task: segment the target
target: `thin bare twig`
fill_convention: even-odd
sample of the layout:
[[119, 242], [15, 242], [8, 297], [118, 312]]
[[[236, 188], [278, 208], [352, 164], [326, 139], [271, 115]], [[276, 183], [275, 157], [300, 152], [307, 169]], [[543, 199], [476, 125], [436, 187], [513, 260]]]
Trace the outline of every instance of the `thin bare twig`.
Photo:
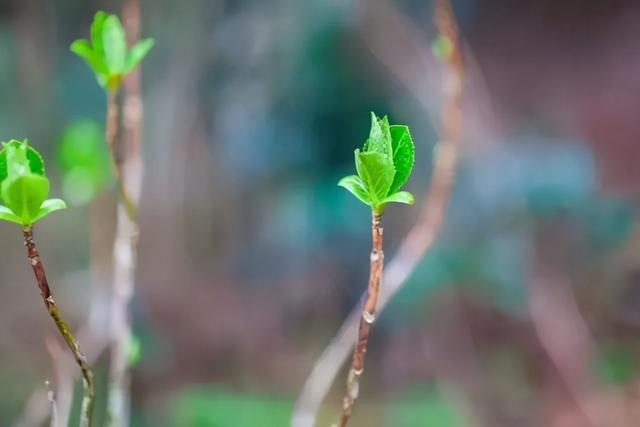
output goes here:
[[58, 427], [59, 425], [58, 418], [59, 420], [58, 414], [58, 410], [55, 393], [51, 387], [49, 381], [46, 381], [45, 384], [47, 388], [47, 392], [49, 403], [50, 401], [51, 408], [50, 423], [50, 427]]
[[[56, 404], [56, 413], [57, 423], [62, 426], [67, 426], [69, 423], [70, 414], [73, 401], [74, 385], [76, 375], [74, 363], [62, 346], [52, 337], [48, 337], [46, 341], [46, 346], [52, 360], [55, 376], [55, 392], [51, 389], [49, 394], [55, 396]], [[81, 332], [77, 336], [82, 337]], [[89, 356], [85, 355], [89, 361]], [[87, 341], [82, 342], [87, 343]]]
[[[116, 235], [113, 248], [113, 298], [111, 307], [110, 330], [112, 342], [111, 352], [110, 383], [108, 405], [108, 424], [113, 427], [125, 427], [129, 425], [130, 411], [130, 375], [128, 361], [132, 331], [129, 313], [129, 309], [135, 286], [134, 279], [137, 255], [138, 227], [136, 216], [140, 197], [143, 169], [142, 155], [141, 151], [143, 110], [141, 95], [141, 85], [140, 66], [124, 78], [123, 122], [124, 126], [123, 141], [123, 155], [116, 158], [120, 174], [118, 179], [122, 195], [117, 215]], [[126, 0], [123, 9], [123, 22], [131, 45], [137, 41], [140, 28], [140, 0]]]
[[[457, 26], [450, 2], [446, 0], [437, 0], [435, 16], [436, 24], [440, 36], [448, 38], [451, 46], [451, 51], [444, 61], [443, 89], [445, 98], [441, 118], [440, 130], [441, 137], [438, 147], [431, 184], [428, 189], [418, 222], [410, 231], [400, 247], [396, 256], [389, 264], [383, 278], [385, 285], [381, 290], [378, 303], [378, 313], [382, 310], [394, 294], [398, 291], [435, 240], [441, 230], [454, 182], [459, 146], [463, 137], [462, 106], [464, 84], [464, 64], [458, 34]], [[357, 332], [360, 316], [360, 309], [355, 309], [347, 318], [336, 336], [324, 351], [316, 363], [301, 392], [296, 403], [292, 418], [292, 427], [311, 427], [315, 424], [319, 408], [342, 364], [348, 356], [354, 344], [352, 338]]]
[[24, 241], [28, 257], [35, 275], [36, 281], [45, 305], [49, 313], [70, 350], [73, 354], [75, 360], [80, 369], [83, 378], [84, 394], [81, 411], [80, 427], [90, 427], [92, 422], [94, 398], [94, 393], [93, 373], [83, 353], [80, 351], [78, 343], [67, 324], [62, 317], [53, 297], [45, 272], [44, 267], [42, 263], [33, 238], [33, 230], [32, 226], [28, 226], [23, 229]]
[[345, 427], [350, 419], [354, 405], [359, 393], [359, 384], [360, 378], [364, 372], [364, 365], [368, 342], [372, 327], [375, 320], [377, 302], [378, 300], [382, 278], [384, 261], [383, 240], [383, 229], [381, 225], [382, 214], [372, 212], [372, 250], [370, 256], [370, 271], [369, 282], [363, 307], [359, 325], [357, 343], [353, 354], [352, 365], [349, 371], [347, 382], [347, 391], [343, 400], [343, 404], [342, 411], [339, 423], [339, 427]]
[[558, 260], [565, 259], [567, 250], [562, 239], [566, 237], [564, 224], [544, 224], [541, 231], [537, 232], [532, 272], [528, 281], [529, 299], [529, 311], [537, 336], [579, 409], [593, 426], [618, 425], [611, 420], [611, 414], [604, 415], [588, 401], [594, 393], [594, 382], [589, 373], [589, 366], [593, 352], [594, 344], [590, 329], [581, 313], [570, 282], [558, 264]]

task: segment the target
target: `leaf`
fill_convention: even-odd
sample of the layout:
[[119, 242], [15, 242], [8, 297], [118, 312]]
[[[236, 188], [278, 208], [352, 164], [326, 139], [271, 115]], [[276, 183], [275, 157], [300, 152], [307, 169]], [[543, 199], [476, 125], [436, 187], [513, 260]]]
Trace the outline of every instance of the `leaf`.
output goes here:
[[371, 204], [370, 198], [365, 185], [359, 176], [353, 175], [342, 178], [337, 185], [343, 187], [351, 192], [354, 196], [367, 205]]
[[391, 203], [393, 202], [398, 203], [402, 203], [412, 205], [415, 203], [415, 197], [410, 192], [406, 191], [400, 191], [387, 196], [383, 202], [386, 203]]
[[28, 147], [27, 141], [20, 141], [12, 139], [12, 140], [5, 144], [2, 149], [2, 153], [6, 156], [7, 178], [31, 172], [30, 171], [30, 165], [26, 154]]
[[32, 148], [29, 145], [26, 149], [26, 156], [29, 166], [30, 172], [38, 175], [45, 176], [45, 170], [44, 161], [42, 157], [39, 152]]
[[107, 66], [109, 76], [123, 73], [125, 69], [126, 56], [127, 52], [127, 44], [125, 31], [119, 19], [116, 15], [109, 15], [104, 21], [102, 31], [102, 38], [105, 62]]
[[96, 78], [102, 86], [105, 86], [104, 82], [109, 72], [108, 67], [105, 61], [104, 38], [103, 34], [104, 24], [109, 15], [102, 11], [98, 11], [95, 16], [91, 26], [90, 35], [93, 52], [93, 60], [90, 64], [96, 74]]
[[39, 220], [43, 218], [49, 214], [55, 211], [64, 209], [67, 207], [65, 202], [61, 199], [48, 199], [43, 202], [40, 208], [35, 216], [33, 217], [32, 222], [34, 223]]
[[147, 54], [154, 45], [155, 41], [150, 38], [143, 40], [139, 41], [136, 45], [134, 45], [127, 55], [125, 69], [125, 73], [132, 71], [142, 60]]
[[[7, 154], [5, 148], [3, 147], [4, 148], [0, 150], [0, 184], [8, 177], [8, 173]], [[5, 146], [6, 148], [6, 143]]]
[[2, 183], [2, 191], [3, 199], [6, 205], [14, 214], [22, 219], [23, 224], [27, 225], [32, 223], [49, 192], [49, 182], [46, 177], [30, 173], [14, 177], [10, 177]]
[[388, 118], [386, 116], [380, 120], [372, 111], [371, 116], [371, 128], [369, 137], [365, 145], [364, 151], [369, 152], [375, 152], [389, 156], [391, 159], [392, 153], [392, 146], [389, 128]]
[[72, 52], [83, 58], [95, 74], [97, 79], [101, 86], [104, 86], [104, 77], [107, 72], [106, 66], [104, 63], [104, 58], [93, 51], [87, 40], [80, 39], [73, 42], [70, 48]]
[[23, 224], [22, 219], [14, 214], [8, 207], [0, 205], [0, 220], [3, 220], [15, 223], [22, 225]]
[[389, 123], [388, 116], [385, 115], [382, 119], [379, 119], [380, 126], [382, 130], [385, 142], [386, 154], [390, 156], [392, 155], [392, 143], [390, 131], [390, 127]]
[[394, 125], [390, 127], [390, 131], [393, 149], [393, 162], [396, 172], [393, 182], [390, 189], [390, 193], [396, 193], [406, 183], [413, 169], [415, 158], [415, 147], [408, 127], [403, 125]]
[[356, 167], [359, 176], [364, 183], [370, 197], [371, 205], [375, 208], [388, 194], [395, 172], [391, 159], [385, 155], [377, 152], [360, 152], [360, 150], [355, 150], [355, 157]]
[[[95, 15], [91, 27], [90, 33], [91, 38], [91, 42], [93, 46], [93, 50], [96, 57], [100, 58], [104, 58], [105, 53], [104, 48], [103, 32], [104, 24], [106, 20], [109, 15], [103, 11], [98, 11]], [[108, 71], [105, 68], [104, 72]]]
[[70, 48], [71, 52], [72, 52], [84, 59], [85, 59], [88, 64], [93, 67], [94, 52], [88, 40], [82, 39], [78, 39], [71, 44]]

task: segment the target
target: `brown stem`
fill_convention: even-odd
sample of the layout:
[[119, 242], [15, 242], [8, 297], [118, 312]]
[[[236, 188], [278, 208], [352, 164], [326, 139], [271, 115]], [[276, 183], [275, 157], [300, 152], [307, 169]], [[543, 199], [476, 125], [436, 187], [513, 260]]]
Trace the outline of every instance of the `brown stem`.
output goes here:
[[[128, 196], [122, 197], [117, 216], [116, 235], [113, 248], [113, 299], [111, 305], [110, 330], [111, 338], [111, 356], [109, 378], [109, 393], [107, 405], [107, 426], [112, 427], [127, 427], [130, 422], [130, 389], [131, 377], [128, 360], [132, 330], [129, 310], [135, 290], [135, 277], [138, 234], [138, 226], [135, 215], [140, 198], [143, 172], [142, 145], [143, 113], [140, 66], [124, 77], [123, 86], [122, 155], [119, 160], [121, 194]], [[126, 0], [123, 5], [122, 16], [128, 39], [129, 45], [134, 45], [139, 38], [141, 15], [140, 0]]]
[[[440, 138], [430, 185], [427, 191], [418, 221], [412, 228], [398, 249], [397, 254], [388, 265], [384, 276], [385, 286], [381, 291], [377, 308], [381, 311], [389, 301], [402, 287], [423, 256], [431, 249], [442, 228], [455, 178], [458, 155], [463, 135], [464, 62], [455, 17], [449, 0], [436, 0], [434, 4], [436, 25], [440, 36], [445, 36], [450, 40], [453, 52], [444, 60], [443, 90], [444, 94], [440, 128]], [[372, 2], [361, 0], [361, 4], [376, 14], [377, 18], [363, 24], [364, 37], [373, 51], [413, 94], [421, 93], [425, 74], [432, 70], [419, 68], [408, 74], [404, 67], [409, 65], [410, 57], [396, 57], [398, 52], [412, 52], [411, 47], [417, 48], [424, 43], [415, 35], [420, 33], [401, 15], [391, 1], [378, 0], [372, 8]], [[337, 334], [317, 360], [297, 400], [292, 418], [292, 427], [312, 427], [315, 423], [320, 407], [343, 363], [348, 358], [353, 345], [352, 337], [361, 322], [361, 313], [355, 308], [345, 321]], [[389, 46], [389, 34], [403, 36]], [[372, 28], [386, 28], [385, 32], [371, 31]], [[406, 49], [395, 49], [400, 44]]]
[[113, 167], [116, 175], [118, 188], [122, 202], [126, 210], [127, 215], [132, 222], [136, 222], [137, 208], [125, 186], [123, 176], [123, 161], [118, 148], [119, 109], [117, 99], [117, 90], [107, 90], [107, 96], [106, 128], [105, 133], [106, 141], [111, 153]]
[[93, 374], [85, 356], [81, 352], [77, 341], [67, 324], [63, 319], [57, 306], [48, 283], [44, 268], [42, 263], [33, 238], [33, 230], [32, 226], [26, 226], [23, 230], [24, 240], [27, 251], [28, 258], [32, 266], [41, 295], [48, 311], [64, 339], [81, 371], [83, 379], [83, 384], [85, 392], [82, 405], [80, 427], [90, 427], [92, 422], [92, 418], [94, 402], [94, 391]]
[[364, 370], [365, 357], [367, 350], [368, 342], [372, 327], [375, 320], [375, 315], [382, 279], [384, 259], [383, 244], [383, 229], [381, 225], [382, 214], [373, 212], [372, 215], [372, 249], [370, 257], [370, 274], [367, 292], [360, 319], [358, 333], [358, 338], [353, 355], [352, 364], [348, 375], [347, 384], [347, 390], [343, 400], [342, 412], [339, 423], [339, 427], [345, 427], [350, 419], [354, 405], [359, 393], [359, 382]]

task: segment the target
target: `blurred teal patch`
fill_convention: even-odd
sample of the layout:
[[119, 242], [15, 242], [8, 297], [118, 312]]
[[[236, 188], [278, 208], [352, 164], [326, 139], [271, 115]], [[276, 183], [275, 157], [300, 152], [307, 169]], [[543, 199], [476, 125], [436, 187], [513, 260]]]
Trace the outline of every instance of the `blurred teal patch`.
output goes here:
[[172, 425], [186, 427], [281, 427], [289, 424], [293, 406], [292, 401], [270, 397], [246, 394], [238, 394], [208, 387], [186, 389], [177, 398], [173, 407]]
[[415, 317], [424, 315], [426, 299], [429, 293], [451, 283], [455, 280], [456, 276], [465, 270], [465, 261], [459, 252], [451, 248], [436, 246], [430, 250], [428, 254], [416, 267], [411, 275], [391, 301], [388, 308], [384, 312], [384, 322], [403, 323], [410, 323]]
[[622, 200], [604, 199], [594, 199], [585, 204], [584, 209], [579, 212], [579, 217], [592, 244], [600, 248], [608, 248], [621, 243], [630, 233], [632, 225], [632, 211], [629, 203]]

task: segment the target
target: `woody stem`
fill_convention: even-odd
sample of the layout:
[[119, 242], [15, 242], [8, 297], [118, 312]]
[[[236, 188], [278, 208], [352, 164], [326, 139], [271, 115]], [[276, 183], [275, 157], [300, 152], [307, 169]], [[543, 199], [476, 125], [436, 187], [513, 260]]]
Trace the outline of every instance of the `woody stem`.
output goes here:
[[31, 225], [23, 227], [24, 243], [27, 250], [27, 255], [33, 270], [39, 290], [44, 302], [46, 308], [67, 345], [71, 351], [78, 366], [79, 366], [83, 380], [84, 394], [81, 412], [80, 427], [91, 427], [95, 394], [92, 369], [90, 367], [84, 354], [80, 351], [78, 343], [67, 323], [63, 319], [57, 306], [48, 283], [45, 271], [33, 237], [33, 229]]
[[365, 356], [367, 351], [368, 342], [372, 327], [375, 320], [375, 315], [382, 279], [384, 259], [383, 244], [383, 229], [381, 225], [382, 213], [372, 212], [372, 250], [370, 256], [370, 274], [367, 292], [363, 307], [359, 325], [357, 343], [353, 354], [352, 363], [347, 380], [347, 390], [343, 400], [342, 412], [338, 426], [345, 427], [350, 419], [354, 405], [359, 393], [359, 385], [360, 379], [364, 371]]

